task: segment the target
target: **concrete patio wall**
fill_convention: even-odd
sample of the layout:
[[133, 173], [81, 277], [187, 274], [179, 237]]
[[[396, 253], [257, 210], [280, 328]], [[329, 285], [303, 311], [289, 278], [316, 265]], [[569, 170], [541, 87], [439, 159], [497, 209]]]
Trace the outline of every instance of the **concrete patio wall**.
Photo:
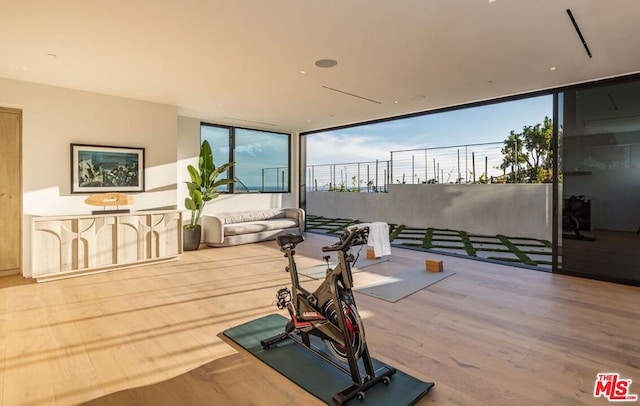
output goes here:
[[524, 237], [551, 240], [552, 210], [552, 184], [437, 185], [431, 184], [409, 185], [396, 184], [389, 186], [389, 193], [315, 192], [307, 192], [306, 210], [308, 214], [325, 217], [355, 219], [363, 221], [381, 221], [423, 228], [430, 227], [444, 229], [463, 230], [473, 234], [492, 235], [500, 234], [515, 237]]

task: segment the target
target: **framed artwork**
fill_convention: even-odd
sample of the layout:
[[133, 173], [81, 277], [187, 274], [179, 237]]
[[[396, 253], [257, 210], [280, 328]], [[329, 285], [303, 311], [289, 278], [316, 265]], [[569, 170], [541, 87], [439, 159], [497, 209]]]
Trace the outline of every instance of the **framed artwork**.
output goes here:
[[71, 193], [120, 192], [141, 192], [145, 190], [144, 175], [145, 161], [145, 148], [139, 148], [75, 144], [71, 144]]

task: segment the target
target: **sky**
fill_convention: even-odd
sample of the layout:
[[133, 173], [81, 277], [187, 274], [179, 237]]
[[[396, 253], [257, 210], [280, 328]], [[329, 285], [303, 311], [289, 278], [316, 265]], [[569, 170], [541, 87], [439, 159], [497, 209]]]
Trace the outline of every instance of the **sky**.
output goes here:
[[470, 108], [392, 121], [312, 134], [307, 137], [307, 165], [372, 161], [390, 159], [390, 151], [494, 142], [503, 142], [511, 131], [521, 132], [523, 127], [542, 123], [545, 116], [552, 117], [552, 95], [538, 97]]
[[[342, 165], [334, 171], [335, 165], [323, 165], [391, 160], [391, 151], [396, 151], [486, 143], [502, 143], [509, 135], [510, 131], [521, 132], [524, 126], [532, 126], [543, 122], [545, 116], [552, 117], [552, 95], [455, 110], [312, 134], [307, 137], [307, 166], [320, 165], [308, 175], [321, 185], [350, 183], [354, 174], [371, 179], [374, 171], [379, 178], [385, 179], [386, 163], [379, 163], [380, 167], [367, 175], [358, 172], [358, 168], [366, 172], [372, 165]], [[502, 173], [500, 167], [503, 157], [500, 151], [501, 144], [491, 146], [443, 149], [427, 152], [394, 153], [390, 175], [394, 182], [418, 182], [436, 178], [440, 182], [450, 182], [460, 178], [468, 182], [471, 173], [497, 176]], [[236, 177], [251, 189], [259, 188], [265, 182], [266, 187], [286, 184], [287, 152], [287, 140], [279, 134], [272, 134], [268, 132], [238, 129], [236, 136]], [[220, 127], [204, 126], [202, 135], [212, 143], [216, 165], [225, 162], [228, 155], [229, 129]], [[271, 168], [265, 173], [263, 178], [263, 168]]]

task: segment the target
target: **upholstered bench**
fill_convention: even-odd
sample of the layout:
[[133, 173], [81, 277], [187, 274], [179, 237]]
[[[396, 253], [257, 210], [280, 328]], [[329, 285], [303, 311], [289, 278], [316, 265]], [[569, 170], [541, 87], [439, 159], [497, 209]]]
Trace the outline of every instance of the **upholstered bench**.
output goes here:
[[220, 247], [250, 243], [275, 239], [277, 235], [288, 233], [300, 233], [304, 231], [305, 219], [305, 212], [299, 208], [282, 208], [280, 209], [271, 209], [208, 214], [203, 215], [202, 224], [204, 236], [204, 242], [208, 245], [214, 247]]

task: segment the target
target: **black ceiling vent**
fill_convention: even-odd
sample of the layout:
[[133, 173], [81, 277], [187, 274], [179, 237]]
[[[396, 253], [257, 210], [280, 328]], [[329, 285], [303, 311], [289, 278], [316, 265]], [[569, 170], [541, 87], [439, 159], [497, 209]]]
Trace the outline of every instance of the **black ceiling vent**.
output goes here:
[[592, 55], [587, 44], [575, 19], [570, 9], [567, 9], [566, 11], [583, 45], [585, 50], [589, 57], [590, 58], [592, 58]]

